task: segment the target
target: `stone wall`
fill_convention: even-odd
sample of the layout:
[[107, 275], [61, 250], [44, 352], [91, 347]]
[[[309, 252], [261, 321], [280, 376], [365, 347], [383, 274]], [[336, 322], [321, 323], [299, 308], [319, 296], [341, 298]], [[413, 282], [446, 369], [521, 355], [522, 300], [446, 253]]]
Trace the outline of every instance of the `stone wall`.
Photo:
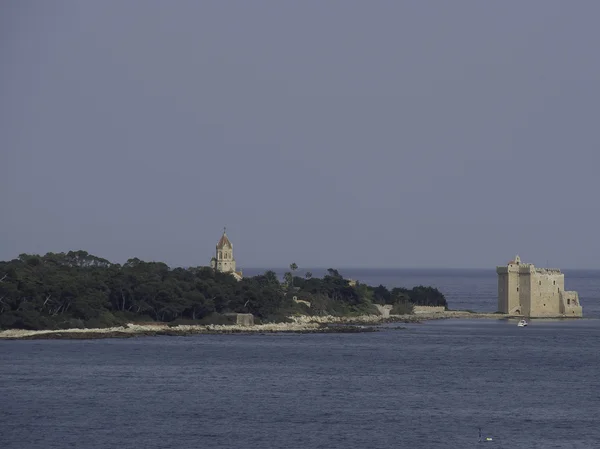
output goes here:
[[226, 313], [225, 315], [232, 324], [236, 324], [240, 326], [254, 326], [254, 318], [252, 314], [236, 313]]
[[529, 307], [523, 307], [528, 312], [525, 314], [531, 317], [540, 317], [559, 316], [561, 313], [560, 306], [561, 302], [561, 294], [564, 290], [564, 275], [557, 270], [538, 270], [530, 275], [531, 289], [529, 299]]
[[574, 291], [565, 291], [561, 293], [561, 313], [565, 316], [578, 317], [582, 317], [582, 307], [579, 301], [578, 293]]
[[516, 264], [512, 263], [504, 267], [497, 267], [498, 281], [498, 311], [505, 313], [515, 313], [515, 309], [521, 309], [520, 304], [520, 297], [519, 272], [520, 266]]
[[414, 306], [413, 310], [415, 314], [424, 313], [441, 313], [445, 312], [445, 307], [443, 306]]
[[375, 306], [378, 310], [381, 315], [385, 318], [388, 318], [393, 307], [392, 305], [383, 305], [375, 304]]
[[309, 309], [311, 306], [311, 302], [310, 302], [306, 300], [299, 299], [297, 296], [293, 296], [293, 301], [297, 303], [306, 305]]

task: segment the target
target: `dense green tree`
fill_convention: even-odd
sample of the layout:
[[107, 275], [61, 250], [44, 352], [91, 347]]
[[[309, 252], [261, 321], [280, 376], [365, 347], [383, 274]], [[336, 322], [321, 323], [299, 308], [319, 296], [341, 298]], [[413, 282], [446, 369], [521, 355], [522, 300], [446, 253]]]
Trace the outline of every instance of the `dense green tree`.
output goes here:
[[[273, 270], [237, 281], [232, 275], [218, 272], [208, 267], [170, 268], [164, 263], [143, 261], [137, 258], [130, 259], [123, 265], [115, 264], [82, 251], [71, 251], [67, 253], [48, 253], [44, 256], [23, 254], [11, 261], [0, 262], [0, 327], [34, 329], [49, 328], [113, 326], [134, 320], [143, 321], [210, 320], [218, 314], [233, 312], [253, 313], [259, 320], [281, 320], [293, 313], [324, 314], [354, 314], [373, 313], [373, 303], [391, 304], [399, 311], [411, 310], [413, 304], [447, 306], [444, 296], [436, 288], [420, 286], [411, 289], [395, 288], [390, 291], [384, 286], [372, 287], [359, 283], [353, 286], [335, 269], [329, 268], [321, 279], [309, 272], [303, 277], [292, 276], [298, 267], [292, 263], [281, 284]], [[309, 301], [311, 307], [294, 299]]]

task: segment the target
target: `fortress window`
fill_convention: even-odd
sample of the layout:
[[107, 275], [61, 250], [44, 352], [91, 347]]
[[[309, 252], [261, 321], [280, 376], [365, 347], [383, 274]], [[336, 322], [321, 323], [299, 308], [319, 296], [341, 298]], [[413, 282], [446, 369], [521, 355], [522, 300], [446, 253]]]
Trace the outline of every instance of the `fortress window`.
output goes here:
[[517, 293], [519, 291], [519, 287], [517, 287], [516, 289]]
[[553, 284], [556, 285], [556, 281], [553, 281]]
[[539, 282], [539, 285], [541, 285], [541, 279]]
[[568, 297], [567, 302], [567, 304], [570, 305], [570, 300]]

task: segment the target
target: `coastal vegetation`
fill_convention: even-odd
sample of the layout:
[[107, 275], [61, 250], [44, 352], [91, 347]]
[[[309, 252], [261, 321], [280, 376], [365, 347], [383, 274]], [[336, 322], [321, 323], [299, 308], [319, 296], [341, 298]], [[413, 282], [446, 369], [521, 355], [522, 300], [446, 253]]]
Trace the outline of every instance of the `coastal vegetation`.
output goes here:
[[258, 322], [281, 322], [294, 315], [315, 315], [352, 316], [378, 313], [376, 305], [391, 305], [392, 313], [411, 314], [413, 305], [447, 306], [445, 296], [437, 289], [423, 286], [389, 289], [381, 285], [375, 287], [347, 280], [336, 269], [327, 269], [322, 278], [314, 277], [309, 271], [302, 277], [292, 274], [299, 268], [293, 263], [281, 282], [275, 272], [271, 271], [239, 281], [229, 274], [219, 272], [207, 267], [171, 268], [162, 262], [146, 262], [133, 257], [124, 264], [115, 264], [81, 250], [65, 253], [48, 253], [44, 256], [23, 254], [16, 259], [0, 263], [0, 329], [29, 329], [100, 328], [118, 326], [133, 322], [162, 322], [182, 324], [226, 324], [228, 313], [252, 313]]

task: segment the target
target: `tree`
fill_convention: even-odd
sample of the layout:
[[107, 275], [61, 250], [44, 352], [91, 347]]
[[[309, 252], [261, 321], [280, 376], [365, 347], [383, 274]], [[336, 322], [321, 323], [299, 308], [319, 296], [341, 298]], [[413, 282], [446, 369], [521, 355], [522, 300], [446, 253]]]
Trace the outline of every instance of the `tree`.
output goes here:
[[391, 294], [385, 286], [381, 285], [380, 285], [374, 289], [374, 302], [384, 305], [385, 304], [390, 304], [391, 302], [392, 296]]
[[339, 279], [343, 279], [343, 276], [335, 269], [330, 268], [328, 269], [327, 270], [327, 275], [333, 278]]
[[293, 274], [298, 268], [297, 264], [295, 263], [293, 263], [289, 266], [292, 273], [290, 286], [293, 288]]
[[312, 278], [313, 275], [312, 272], [308, 271], [305, 274], [305, 278], [308, 280]]

